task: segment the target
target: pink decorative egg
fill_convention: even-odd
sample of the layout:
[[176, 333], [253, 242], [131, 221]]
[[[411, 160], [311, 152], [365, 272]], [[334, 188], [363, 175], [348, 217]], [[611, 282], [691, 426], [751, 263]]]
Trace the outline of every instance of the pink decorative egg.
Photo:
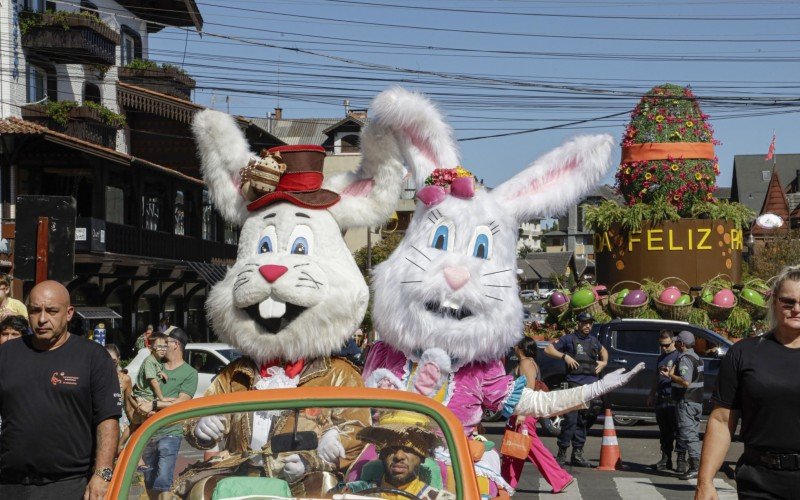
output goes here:
[[636, 306], [641, 305], [647, 302], [648, 298], [647, 294], [641, 290], [633, 290], [628, 293], [623, 300], [622, 305], [632, 306]]
[[730, 289], [722, 289], [714, 295], [712, 303], [717, 306], [725, 308], [730, 308], [734, 306], [735, 302], [735, 297], [733, 293]]
[[666, 304], [672, 305], [680, 298], [681, 294], [680, 290], [675, 287], [669, 287], [662, 291], [659, 297], [659, 301]]
[[550, 298], [550, 305], [556, 307], [562, 305], [568, 302], [568, 299], [564, 293], [560, 292], [554, 292]]

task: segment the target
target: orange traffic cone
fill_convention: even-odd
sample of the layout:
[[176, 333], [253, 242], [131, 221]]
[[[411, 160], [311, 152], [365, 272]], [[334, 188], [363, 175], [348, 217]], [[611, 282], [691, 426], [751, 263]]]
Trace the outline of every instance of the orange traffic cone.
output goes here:
[[611, 471], [621, 469], [622, 465], [621, 455], [613, 420], [611, 409], [606, 409], [605, 412], [603, 436], [598, 470]]

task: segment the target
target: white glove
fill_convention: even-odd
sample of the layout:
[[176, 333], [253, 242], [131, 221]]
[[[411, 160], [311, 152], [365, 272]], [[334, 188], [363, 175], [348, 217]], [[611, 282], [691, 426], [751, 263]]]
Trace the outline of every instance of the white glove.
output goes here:
[[583, 395], [585, 400], [588, 401], [599, 397], [627, 384], [635, 375], [644, 369], [645, 365], [642, 361], [632, 369], [627, 372], [622, 368], [609, 373], [601, 379], [594, 383], [583, 386]]
[[301, 478], [305, 473], [305, 466], [302, 460], [298, 454], [293, 454], [283, 458], [283, 465], [284, 463], [283, 471], [285, 479], [291, 484]]
[[338, 458], [345, 458], [345, 450], [339, 438], [339, 433], [337, 429], [334, 428], [329, 430], [323, 435], [318, 444], [317, 450], [318, 456], [327, 462], [332, 464], [335, 463]]
[[194, 435], [199, 439], [206, 442], [217, 442], [224, 436], [227, 424], [224, 416], [216, 415], [209, 415], [211, 416], [202, 417], [195, 426]]

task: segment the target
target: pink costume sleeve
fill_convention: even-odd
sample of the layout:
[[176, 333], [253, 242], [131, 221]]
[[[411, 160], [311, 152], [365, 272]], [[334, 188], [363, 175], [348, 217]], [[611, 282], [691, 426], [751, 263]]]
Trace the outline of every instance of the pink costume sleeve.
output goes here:
[[379, 341], [374, 344], [369, 350], [362, 373], [362, 378], [366, 380], [376, 368], [381, 368], [381, 363], [385, 362], [386, 350], [386, 344]]
[[487, 363], [481, 364], [475, 366], [483, 369], [483, 373], [477, 373], [476, 375], [482, 378], [481, 382], [482, 402], [483, 407], [493, 411], [502, 410], [509, 396], [514, 392], [515, 386], [514, 377], [506, 374], [504, 366], [501, 361], [498, 360]]

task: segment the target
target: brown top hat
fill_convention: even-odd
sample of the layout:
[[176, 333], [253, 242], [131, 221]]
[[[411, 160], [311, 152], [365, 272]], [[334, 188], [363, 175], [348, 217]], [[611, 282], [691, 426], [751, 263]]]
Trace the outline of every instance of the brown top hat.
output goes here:
[[301, 207], [319, 209], [327, 208], [338, 202], [340, 197], [336, 192], [321, 188], [323, 181], [323, 165], [325, 157], [325, 150], [321, 146], [311, 145], [292, 145], [288, 146], [280, 146], [269, 149], [266, 153], [279, 155], [286, 168], [281, 175], [274, 191], [260, 197], [248, 204], [247, 210], [254, 211], [280, 201], [286, 201]]

